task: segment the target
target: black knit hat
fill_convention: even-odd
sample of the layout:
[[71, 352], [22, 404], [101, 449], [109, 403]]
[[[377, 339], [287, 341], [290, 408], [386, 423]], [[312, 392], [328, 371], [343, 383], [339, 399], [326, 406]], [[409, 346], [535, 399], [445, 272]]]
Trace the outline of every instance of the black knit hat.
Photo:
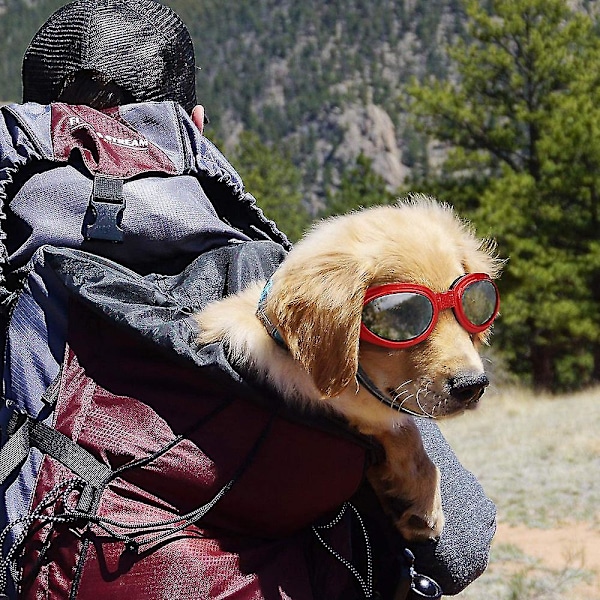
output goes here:
[[190, 113], [196, 103], [194, 49], [188, 30], [173, 10], [152, 0], [76, 0], [55, 11], [37, 33], [25, 53], [23, 63], [23, 100], [47, 104], [56, 101], [66, 77], [83, 70], [96, 71], [106, 75], [134, 97], [136, 101], [151, 101], [172, 100], [178, 102]]

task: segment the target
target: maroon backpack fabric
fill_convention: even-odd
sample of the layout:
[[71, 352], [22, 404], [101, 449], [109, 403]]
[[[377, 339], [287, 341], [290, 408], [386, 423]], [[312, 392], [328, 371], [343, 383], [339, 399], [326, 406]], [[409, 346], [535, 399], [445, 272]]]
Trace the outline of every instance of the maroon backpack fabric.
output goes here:
[[[21, 598], [165, 598], [301, 598], [313, 598], [310, 564], [305, 558], [306, 548], [314, 543], [309, 525], [334, 513], [357, 489], [363, 477], [365, 449], [348, 438], [278, 416], [276, 406], [262, 407], [212, 382], [200, 369], [170, 359], [164, 353], [75, 303], [70, 304], [66, 351], [57, 392], [54, 427], [88, 451], [112, 473], [89, 512], [91, 518], [75, 519], [82, 488], [76, 486], [54, 500], [31, 527], [37, 532], [27, 540], [21, 560], [24, 568]], [[32, 508], [45, 505], [59, 485], [64, 492], [75, 476], [58, 461], [46, 454], [39, 472]], [[333, 561], [325, 586], [337, 598], [348, 584], [348, 572]], [[177, 530], [184, 516], [208, 504], [232, 480], [232, 485], [198, 521]]]
[[[8, 239], [1, 254], [5, 306], [9, 313], [3, 372], [5, 401], [0, 405], [0, 515], [1, 519], [0, 592], [6, 590], [9, 568], [18, 598], [84, 599], [109, 598], [311, 598], [313, 588], [339, 596], [348, 583], [349, 572], [332, 558], [330, 572], [316, 587], [313, 579], [329, 557], [309, 561], [304, 554], [316, 544], [310, 526], [320, 518], [329, 518], [356, 491], [363, 477], [365, 449], [357, 440], [282, 411], [281, 401], [266, 390], [255, 389], [227, 363], [221, 347], [206, 348], [197, 357], [191, 312], [255, 279], [269, 277], [285, 254], [285, 239], [262, 214], [230, 165], [173, 103], [153, 103], [100, 112], [85, 107], [29, 105], [4, 107], [0, 121], [0, 196]], [[347, 530], [343, 527], [341, 549], [347, 547]]]

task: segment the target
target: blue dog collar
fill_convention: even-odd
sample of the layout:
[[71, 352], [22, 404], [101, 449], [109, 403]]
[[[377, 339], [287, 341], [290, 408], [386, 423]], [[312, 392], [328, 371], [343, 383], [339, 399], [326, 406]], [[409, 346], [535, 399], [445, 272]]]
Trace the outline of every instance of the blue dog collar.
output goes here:
[[275, 325], [272, 322], [266, 313], [265, 308], [267, 298], [272, 286], [272, 279], [269, 279], [262, 290], [257, 307], [256, 315], [274, 341], [282, 348], [287, 349], [286, 345], [282, 336]]

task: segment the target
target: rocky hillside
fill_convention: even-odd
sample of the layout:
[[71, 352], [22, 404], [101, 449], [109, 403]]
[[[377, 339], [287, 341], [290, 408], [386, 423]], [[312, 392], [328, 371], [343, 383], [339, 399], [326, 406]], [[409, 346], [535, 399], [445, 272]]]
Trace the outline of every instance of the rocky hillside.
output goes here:
[[[303, 173], [306, 195], [318, 204], [328, 186], [335, 185], [341, 168], [353, 163], [360, 152], [372, 158], [374, 169], [385, 178], [391, 189], [396, 187], [423, 153], [422, 142], [405, 125], [399, 100], [403, 85], [411, 75], [444, 74], [447, 67], [440, 45], [461, 34], [463, 17], [459, 0], [331, 0], [326, 3], [314, 0], [165, 0], [182, 16], [194, 37], [198, 67], [198, 93], [211, 118], [210, 134], [223, 141], [226, 148], [231, 147], [242, 129], [254, 129], [265, 142], [285, 146]], [[63, 2], [55, 0], [0, 0], [0, 46], [5, 60], [1, 70], [0, 100], [18, 100], [20, 96], [19, 74], [21, 57], [26, 44], [45, 17]]]

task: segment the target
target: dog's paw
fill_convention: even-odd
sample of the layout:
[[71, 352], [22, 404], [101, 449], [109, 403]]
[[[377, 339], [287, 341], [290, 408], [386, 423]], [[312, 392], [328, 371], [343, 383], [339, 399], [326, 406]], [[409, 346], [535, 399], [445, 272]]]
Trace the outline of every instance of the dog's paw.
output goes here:
[[420, 541], [435, 540], [439, 539], [444, 526], [445, 520], [441, 504], [441, 498], [438, 490], [431, 501], [423, 503], [413, 503], [404, 511], [400, 517], [395, 520], [395, 525], [405, 540], [410, 541]]
[[445, 522], [441, 500], [439, 470], [431, 463], [431, 469], [428, 469], [427, 476], [422, 473], [418, 485], [413, 485], [411, 502], [398, 496], [391, 497], [389, 489], [387, 492], [387, 505], [394, 518], [395, 526], [406, 541], [423, 541], [439, 539]]
[[439, 538], [445, 522], [442, 508], [440, 486], [440, 473], [423, 448], [420, 433], [411, 419], [392, 436], [382, 435], [378, 438], [386, 452], [385, 460], [370, 467], [367, 476], [384, 509], [392, 519], [395, 526], [407, 541], [423, 541]]

